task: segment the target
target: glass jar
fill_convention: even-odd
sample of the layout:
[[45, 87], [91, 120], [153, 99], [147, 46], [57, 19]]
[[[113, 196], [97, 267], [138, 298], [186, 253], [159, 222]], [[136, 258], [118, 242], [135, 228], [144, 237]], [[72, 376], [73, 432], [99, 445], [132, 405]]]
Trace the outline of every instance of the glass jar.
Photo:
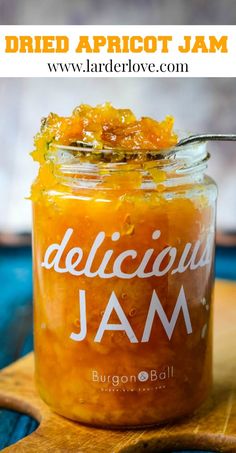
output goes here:
[[190, 414], [202, 404], [209, 394], [212, 378], [212, 291], [214, 268], [215, 208], [217, 193], [215, 183], [204, 174], [208, 157], [206, 144], [193, 144], [160, 154], [147, 152], [145, 162], [138, 151], [116, 153], [111, 151], [97, 152], [86, 151], [78, 153], [74, 147], [61, 147], [48, 154], [49, 165], [57, 183], [43, 190], [33, 206], [34, 304], [34, 322], [36, 378], [41, 397], [54, 411], [68, 418], [96, 426], [129, 428], [159, 424]]

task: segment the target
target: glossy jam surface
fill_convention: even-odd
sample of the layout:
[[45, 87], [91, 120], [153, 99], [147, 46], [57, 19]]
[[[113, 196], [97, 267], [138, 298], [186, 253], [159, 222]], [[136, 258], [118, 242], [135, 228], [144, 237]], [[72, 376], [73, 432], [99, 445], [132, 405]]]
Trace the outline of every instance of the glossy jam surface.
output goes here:
[[[192, 181], [188, 180], [172, 186], [162, 183], [159, 175], [156, 182], [152, 170], [148, 181], [144, 182], [139, 170], [104, 171], [104, 166], [95, 178], [82, 173], [57, 179], [53, 173], [53, 165], [42, 162], [43, 171], [33, 186], [34, 309], [35, 337], [36, 379], [41, 396], [55, 411], [69, 418], [93, 425], [117, 427], [143, 426], [161, 423], [186, 415], [197, 409], [207, 396], [211, 385], [212, 337], [212, 286], [215, 201], [215, 190], [210, 180]], [[79, 137], [65, 126], [59, 133], [74, 140]], [[132, 112], [125, 111], [127, 120], [133, 122]], [[99, 121], [93, 113], [94, 127], [100, 127]], [[41, 154], [39, 135], [36, 139], [37, 151]], [[144, 148], [145, 142], [139, 141], [140, 149]], [[109, 108], [103, 107], [109, 119]], [[126, 140], [123, 132], [118, 140]], [[89, 116], [89, 108], [83, 107], [86, 111]]]
[[[174, 118], [170, 116], [159, 122], [146, 116], [138, 120], [130, 109], [116, 109], [109, 103], [105, 104], [94, 107], [87, 105], [81, 105], [74, 110], [71, 116], [67, 117], [63, 117], [51, 112], [47, 117], [42, 119], [40, 132], [35, 137], [34, 142], [35, 148], [32, 154], [33, 159], [40, 163], [39, 173], [38, 177], [32, 187], [31, 198], [35, 200], [39, 199], [44, 192], [49, 189], [56, 188], [58, 182], [54, 175], [54, 171], [52, 163], [48, 159], [49, 154], [53, 155], [56, 151], [58, 145], [67, 146], [74, 146], [89, 145], [93, 147], [95, 151], [89, 155], [86, 153], [86, 160], [91, 162], [99, 160], [101, 156], [98, 151], [104, 149], [118, 149], [119, 151], [115, 158], [119, 160], [121, 157], [122, 151], [139, 150], [143, 151], [139, 157], [145, 163], [146, 151], [156, 150], [161, 151], [173, 147], [177, 142], [177, 135], [173, 132]], [[132, 179], [137, 179], [137, 174], [128, 175], [128, 180]], [[157, 175], [159, 181], [160, 177], [159, 171]]]
[[36, 160], [43, 161], [45, 152], [51, 143], [57, 143], [61, 145], [72, 145], [79, 141], [84, 143], [91, 144], [98, 149], [106, 147], [110, 148], [137, 149], [164, 149], [169, 148], [175, 145], [177, 141], [177, 136], [173, 131], [174, 118], [168, 115], [164, 120], [160, 122], [148, 117], [142, 117], [139, 121], [130, 109], [116, 109], [109, 103], [106, 104], [95, 107], [87, 105], [81, 105], [75, 109], [70, 117], [62, 117], [52, 112], [48, 117], [43, 119], [41, 125], [41, 131], [36, 135], [35, 140], [36, 149], [34, 156]]

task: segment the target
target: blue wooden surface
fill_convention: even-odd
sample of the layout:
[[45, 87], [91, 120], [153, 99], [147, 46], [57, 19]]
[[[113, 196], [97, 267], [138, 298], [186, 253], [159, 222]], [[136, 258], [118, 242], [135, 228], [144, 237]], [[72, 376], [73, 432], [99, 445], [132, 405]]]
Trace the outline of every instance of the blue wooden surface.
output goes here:
[[[0, 357], [0, 368], [6, 366], [33, 349], [32, 320], [32, 270], [31, 249], [28, 247], [22, 247], [12, 248], [2, 247], [0, 250], [0, 336], [1, 340]], [[12, 411], [0, 410], [0, 450], [13, 443], [32, 432], [37, 426], [37, 422], [27, 416]], [[228, 248], [218, 247], [216, 253], [216, 277], [236, 280], [236, 248]]]

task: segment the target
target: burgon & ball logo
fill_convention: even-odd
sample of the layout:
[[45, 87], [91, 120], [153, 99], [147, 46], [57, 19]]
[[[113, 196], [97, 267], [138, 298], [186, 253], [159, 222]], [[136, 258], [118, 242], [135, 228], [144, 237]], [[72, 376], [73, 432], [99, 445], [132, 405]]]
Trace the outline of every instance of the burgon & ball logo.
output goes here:
[[145, 371], [141, 371], [137, 374], [139, 375], [137, 376], [139, 381], [142, 382], [146, 382], [149, 378], [149, 373]]

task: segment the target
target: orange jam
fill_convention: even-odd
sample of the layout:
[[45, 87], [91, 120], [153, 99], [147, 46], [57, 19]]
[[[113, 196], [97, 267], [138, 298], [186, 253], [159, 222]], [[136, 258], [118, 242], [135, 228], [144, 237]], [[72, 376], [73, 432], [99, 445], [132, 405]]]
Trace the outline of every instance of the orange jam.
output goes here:
[[40, 164], [39, 174], [32, 188], [33, 212], [34, 306], [36, 379], [40, 394], [53, 410], [71, 419], [97, 426], [126, 428], [158, 424], [190, 414], [198, 408], [208, 395], [212, 377], [212, 295], [216, 188], [214, 182], [204, 175], [207, 155], [204, 143], [174, 149], [178, 137], [173, 131], [173, 119], [169, 116], [161, 123], [145, 117], [138, 121], [130, 110], [118, 110], [108, 104], [94, 108], [82, 105], [74, 111], [71, 117], [60, 117], [52, 113], [42, 124], [41, 132], [36, 135], [34, 157]]

